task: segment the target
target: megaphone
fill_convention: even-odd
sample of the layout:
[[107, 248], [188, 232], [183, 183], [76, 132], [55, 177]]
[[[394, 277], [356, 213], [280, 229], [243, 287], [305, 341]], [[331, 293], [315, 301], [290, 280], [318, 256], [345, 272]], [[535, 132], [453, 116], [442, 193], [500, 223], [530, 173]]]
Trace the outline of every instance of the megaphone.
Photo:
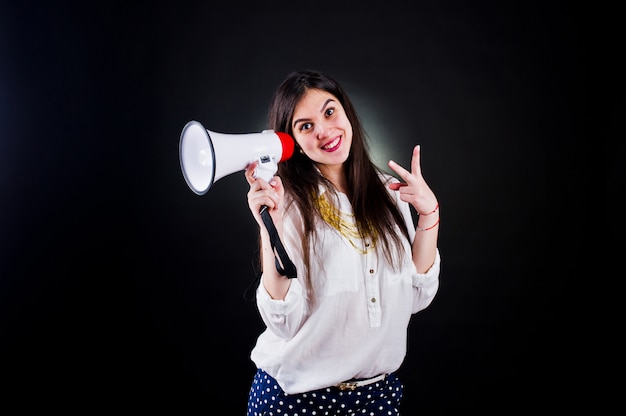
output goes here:
[[250, 163], [258, 161], [255, 176], [269, 180], [277, 170], [277, 164], [288, 159], [292, 156], [295, 144], [293, 139], [289, 134], [270, 130], [265, 130], [259, 133], [229, 134], [211, 131], [207, 129], [199, 122], [192, 120], [185, 125], [181, 134], [179, 146], [179, 156], [183, 175], [187, 184], [193, 192], [199, 195], [204, 195], [216, 181], [234, 172], [245, 170]]

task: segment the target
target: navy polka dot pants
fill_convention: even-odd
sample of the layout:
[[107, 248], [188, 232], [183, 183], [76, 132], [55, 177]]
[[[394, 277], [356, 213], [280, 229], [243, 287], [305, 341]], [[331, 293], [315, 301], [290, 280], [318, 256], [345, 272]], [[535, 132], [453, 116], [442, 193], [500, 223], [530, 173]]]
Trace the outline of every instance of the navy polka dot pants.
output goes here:
[[249, 392], [247, 416], [335, 416], [354, 415], [377, 416], [398, 416], [403, 390], [403, 386], [399, 379], [393, 373], [387, 376], [384, 380], [350, 390], [342, 391], [335, 386], [299, 394], [287, 395], [278, 384], [275, 379], [259, 368], [256, 373]]

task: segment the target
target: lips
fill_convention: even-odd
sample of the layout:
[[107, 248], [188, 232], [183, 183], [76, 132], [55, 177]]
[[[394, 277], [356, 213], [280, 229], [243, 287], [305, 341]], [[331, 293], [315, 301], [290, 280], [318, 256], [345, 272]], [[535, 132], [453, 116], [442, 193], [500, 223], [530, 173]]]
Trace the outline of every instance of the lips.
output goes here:
[[335, 139], [323, 146], [322, 145], [322, 150], [328, 151], [331, 152], [336, 150], [339, 146], [341, 142], [341, 137], [339, 136], [338, 135]]

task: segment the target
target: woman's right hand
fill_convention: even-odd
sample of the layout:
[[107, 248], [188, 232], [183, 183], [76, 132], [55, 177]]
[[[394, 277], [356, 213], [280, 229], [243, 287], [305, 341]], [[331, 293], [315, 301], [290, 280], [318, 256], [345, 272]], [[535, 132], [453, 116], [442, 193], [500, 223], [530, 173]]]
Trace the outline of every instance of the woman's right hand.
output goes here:
[[[245, 177], [251, 187], [247, 195], [250, 209], [260, 228], [261, 246], [261, 258], [262, 276], [261, 281], [265, 289], [272, 299], [284, 299], [290, 287], [291, 280], [279, 272], [276, 266], [276, 256], [269, 231], [266, 227], [260, 213], [261, 209], [266, 206], [277, 232], [281, 237], [283, 225], [284, 195], [284, 188], [280, 177], [274, 176], [268, 181], [260, 177], [255, 179], [254, 173], [258, 162], [254, 161], [245, 169]], [[266, 269], [265, 265], [269, 265]]]
[[282, 223], [282, 214], [284, 194], [284, 189], [280, 177], [275, 176], [268, 182], [262, 178], [255, 178], [254, 174], [258, 162], [254, 161], [245, 169], [245, 177], [250, 186], [250, 189], [247, 195], [249, 207], [255, 219], [260, 226], [264, 226], [260, 213], [261, 207], [266, 206], [275, 224]]

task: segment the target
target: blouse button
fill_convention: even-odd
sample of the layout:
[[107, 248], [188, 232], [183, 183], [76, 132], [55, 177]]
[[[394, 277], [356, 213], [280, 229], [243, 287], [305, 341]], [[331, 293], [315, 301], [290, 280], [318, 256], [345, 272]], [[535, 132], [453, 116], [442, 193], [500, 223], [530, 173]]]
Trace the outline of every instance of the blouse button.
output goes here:
[[375, 273], [374, 272], [374, 269], [370, 269], [369, 272], [371, 274]]
[[376, 302], [376, 298], [371, 298], [371, 302], [374, 303]]

